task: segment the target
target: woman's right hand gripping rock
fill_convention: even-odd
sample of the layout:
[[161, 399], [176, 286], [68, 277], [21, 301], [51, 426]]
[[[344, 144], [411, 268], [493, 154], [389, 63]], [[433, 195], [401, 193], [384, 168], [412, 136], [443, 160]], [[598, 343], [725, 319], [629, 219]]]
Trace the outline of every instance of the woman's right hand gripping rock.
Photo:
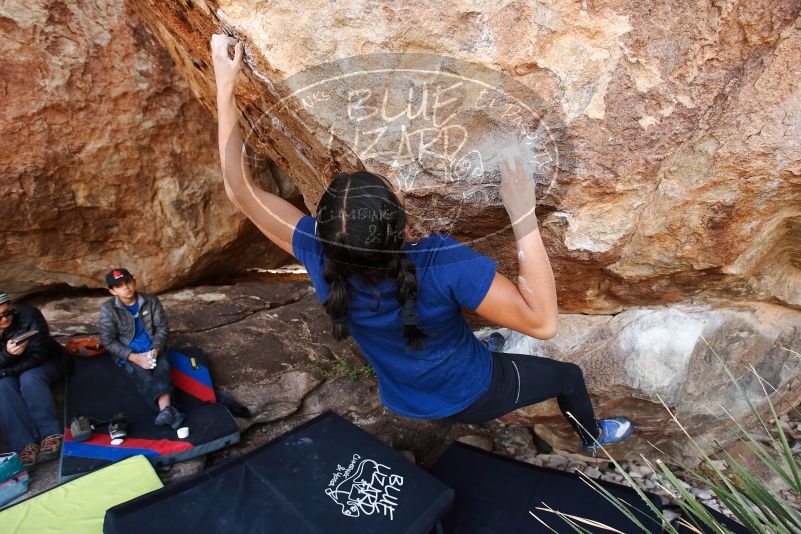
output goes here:
[[[223, 34], [213, 34], [211, 40], [212, 58], [218, 94], [218, 98], [222, 96], [228, 96], [232, 95], [242, 68], [243, 52], [242, 43], [233, 38]], [[229, 46], [234, 45], [234, 56], [232, 59], [229, 54]]]

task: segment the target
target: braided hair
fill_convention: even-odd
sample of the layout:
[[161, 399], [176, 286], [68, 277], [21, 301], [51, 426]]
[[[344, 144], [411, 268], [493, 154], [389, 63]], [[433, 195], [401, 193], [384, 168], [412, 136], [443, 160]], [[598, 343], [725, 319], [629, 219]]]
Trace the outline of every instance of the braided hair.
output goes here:
[[356, 276], [373, 284], [386, 280], [393, 280], [397, 286], [397, 298], [401, 305], [401, 321], [408, 351], [422, 349], [424, 334], [419, 328], [416, 301], [418, 287], [414, 263], [403, 253], [406, 214], [397, 197], [381, 178], [370, 172], [360, 171], [353, 173], [342, 173], [335, 176], [320, 200], [317, 211], [317, 234], [321, 241], [325, 262], [323, 277], [330, 289], [324, 306], [333, 323], [332, 333], [335, 339], [342, 340], [349, 336], [347, 322], [350, 300], [349, 277]]

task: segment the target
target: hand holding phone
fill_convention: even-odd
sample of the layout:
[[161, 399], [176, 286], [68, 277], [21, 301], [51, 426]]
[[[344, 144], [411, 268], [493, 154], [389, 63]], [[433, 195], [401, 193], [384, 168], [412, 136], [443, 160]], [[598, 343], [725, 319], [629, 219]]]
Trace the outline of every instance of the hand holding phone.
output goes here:
[[13, 340], [8, 340], [5, 349], [7, 353], [13, 356], [20, 356], [25, 350], [27, 346], [27, 341], [24, 341], [19, 344], [15, 344]]
[[15, 337], [10, 340], [13, 344], [18, 345], [37, 335], [39, 331], [35, 329], [23, 333]]

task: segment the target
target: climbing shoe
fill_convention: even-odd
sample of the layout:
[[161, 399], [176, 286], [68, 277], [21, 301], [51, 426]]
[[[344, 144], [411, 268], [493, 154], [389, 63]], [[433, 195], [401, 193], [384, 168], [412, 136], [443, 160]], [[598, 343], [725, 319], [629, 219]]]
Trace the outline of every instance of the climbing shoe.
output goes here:
[[605, 446], [621, 442], [631, 436], [634, 430], [634, 425], [632, 421], [625, 417], [614, 417], [616, 418], [602, 419], [597, 421], [600, 432], [596, 442], [587, 443], [582, 440], [581, 447], [585, 452], [592, 452], [594, 455], [600, 446]]
[[110, 437], [112, 441], [117, 440], [124, 440], [127, 436], [127, 432], [128, 422], [127, 417], [120, 413], [118, 413], [110, 420], [108, 427]]
[[480, 340], [487, 347], [489, 351], [494, 352], [501, 352], [506, 341], [503, 335], [497, 332], [494, 332], [489, 336]]

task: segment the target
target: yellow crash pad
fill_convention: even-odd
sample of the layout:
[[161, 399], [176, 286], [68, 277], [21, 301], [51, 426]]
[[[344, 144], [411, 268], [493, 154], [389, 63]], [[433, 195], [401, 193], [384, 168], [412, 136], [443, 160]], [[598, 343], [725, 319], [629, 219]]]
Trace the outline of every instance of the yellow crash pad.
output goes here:
[[0, 512], [0, 533], [28, 534], [81, 534], [85, 533], [102, 534], [104, 518], [107, 509], [164, 486], [148, 460], [142, 455], [127, 458], [111, 465], [55, 487], [45, 492], [30, 498]]

